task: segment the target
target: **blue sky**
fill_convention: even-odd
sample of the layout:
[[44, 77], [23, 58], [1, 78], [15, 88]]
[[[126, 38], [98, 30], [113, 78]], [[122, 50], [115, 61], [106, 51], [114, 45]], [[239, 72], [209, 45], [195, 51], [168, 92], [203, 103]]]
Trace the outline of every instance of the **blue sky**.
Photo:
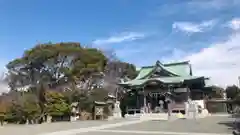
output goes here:
[[[34, 46], [36, 43], [53, 42], [60, 42], [75, 41], [85, 45], [90, 45], [104, 49], [113, 49], [121, 60], [135, 64], [139, 67], [145, 65], [152, 65], [157, 59], [166, 62], [186, 60], [190, 60], [197, 75], [207, 75], [213, 78], [213, 83], [225, 86], [228, 84], [237, 83], [237, 75], [240, 75], [239, 67], [240, 69], [240, 43], [240, 32], [239, 34], [240, 26], [240, 0], [169, 0], [165, 1], [161, 0], [84, 0], [66, 0], [0, 0], [0, 41], [1, 45], [0, 54], [0, 60], [2, 65], [15, 58], [21, 56], [24, 50]], [[219, 75], [227, 76], [227, 80], [219, 80]]]

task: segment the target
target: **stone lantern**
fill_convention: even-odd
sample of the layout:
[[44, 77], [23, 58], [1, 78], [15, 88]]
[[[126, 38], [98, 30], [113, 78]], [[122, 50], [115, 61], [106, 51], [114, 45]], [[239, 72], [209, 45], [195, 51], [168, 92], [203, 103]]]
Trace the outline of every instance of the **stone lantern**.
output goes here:
[[93, 115], [93, 119], [96, 120], [99, 118], [101, 120], [105, 119], [104, 118], [104, 109], [107, 104], [104, 102], [100, 102], [96, 101], [94, 102]]
[[106, 102], [108, 106], [108, 114], [109, 116], [113, 116], [114, 111], [115, 107], [116, 97], [112, 95], [108, 95], [107, 99], [106, 97]]

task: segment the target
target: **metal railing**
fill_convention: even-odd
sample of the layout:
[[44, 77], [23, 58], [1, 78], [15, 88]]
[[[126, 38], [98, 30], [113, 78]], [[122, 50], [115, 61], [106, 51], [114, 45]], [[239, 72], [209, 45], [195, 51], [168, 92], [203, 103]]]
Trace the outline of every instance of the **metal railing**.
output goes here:
[[141, 109], [135, 108], [127, 108], [126, 110], [127, 114], [134, 114], [141, 113]]

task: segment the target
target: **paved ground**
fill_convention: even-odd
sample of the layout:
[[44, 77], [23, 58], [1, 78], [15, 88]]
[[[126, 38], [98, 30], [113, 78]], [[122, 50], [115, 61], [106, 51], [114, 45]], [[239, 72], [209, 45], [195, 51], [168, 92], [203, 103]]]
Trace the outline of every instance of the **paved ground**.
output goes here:
[[124, 126], [111, 129], [112, 130], [124, 130], [129, 131], [133, 130], [144, 131], [163, 131], [182, 132], [192, 132], [196, 133], [200, 132], [205, 133], [231, 133], [232, 131], [230, 127], [225, 124], [231, 124], [232, 119], [227, 117], [207, 117], [209, 118], [198, 119], [197, 121], [195, 120], [183, 120], [181, 119], [169, 122], [167, 121], [149, 121], [136, 124], [129, 126]]
[[110, 124], [118, 123], [126, 120], [121, 119], [119, 120], [109, 121], [86, 121], [68, 122], [50, 123], [48, 125], [48, 123], [36, 125], [4, 125], [2, 128], [0, 125], [0, 135], [16, 135], [16, 133], [19, 135], [38, 135], [51, 132], [66, 130], [78, 129], [82, 128], [86, 128], [91, 127], [100, 126], [104, 124], [108, 125], [109, 124]]
[[196, 120], [187, 120], [165, 121], [144, 121], [134, 120], [128, 121], [124, 120], [110, 121], [90, 121], [70, 123], [63, 123], [49, 124], [30, 126], [8, 126], [0, 129], [0, 134], [7, 135], [15, 135], [16, 133], [19, 135], [81, 135], [123, 135], [127, 135], [134, 134], [138, 135], [142, 134], [148, 135], [152, 134], [163, 135], [218, 135], [230, 135], [232, 131], [232, 124], [233, 119], [226, 116], [213, 116], [205, 118]]

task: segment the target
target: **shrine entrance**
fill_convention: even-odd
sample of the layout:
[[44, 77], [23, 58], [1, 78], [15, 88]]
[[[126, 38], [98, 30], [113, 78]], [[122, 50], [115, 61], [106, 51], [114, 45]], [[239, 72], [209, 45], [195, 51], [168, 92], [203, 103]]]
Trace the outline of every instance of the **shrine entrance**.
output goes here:
[[168, 112], [168, 103], [170, 102], [170, 98], [169, 87], [161, 82], [159, 81], [148, 81], [145, 86], [144, 89], [145, 96], [146, 100], [146, 104], [149, 111], [153, 113], [164, 113]]
[[151, 93], [150, 91], [146, 97], [147, 105], [151, 112], [154, 113], [158, 113], [167, 112], [168, 108], [168, 106], [169, 98], [163, 93], [159, 92], [155, 92]]

